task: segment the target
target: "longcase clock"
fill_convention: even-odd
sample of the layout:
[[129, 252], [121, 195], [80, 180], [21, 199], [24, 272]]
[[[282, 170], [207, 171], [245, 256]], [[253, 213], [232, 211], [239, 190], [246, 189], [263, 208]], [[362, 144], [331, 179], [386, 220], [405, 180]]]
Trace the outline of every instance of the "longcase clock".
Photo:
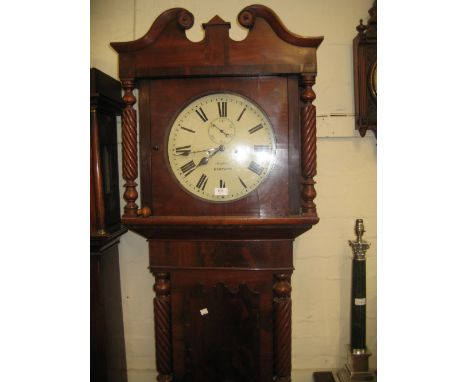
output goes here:
[[90, 239], [90, 376], [90, 382], [127, 382], [122, 310], [118, 246], [119, 238], [128, 230], [120, 224], [120, 202], [118, 182], [117, 137], [117, 116], [121, 114], [124, 104], [120, 98], [121, 88], [119, 81], [92, 67], [90, 73]]
[[[146, 34], [138, 40], [110, 44], [119, 53], [119, 74], [123, 86], [125, 107], [122, 114], [123, 174], [125, 181], [123, 224], [148, 239], [150, 270], [155, 275], [154, 299], [157, 381], [291, 381], [291, 287], [293, 240], [318, 222], [315, 202], [316, 148], [316, 128], [313, 86], [317, 72], [316, 51], [323, 38], [300, 37], [288, 31], [272, 10], [260, 5], [245, 7], [238, 15], [238, 22], [250, 31], [243, 41], [232, 41], [229, 36], [230, 23], [216, 16], [203, 25], [205, 38], [195, 43], [187, 39], [185, 31], [193, 26], [194, 18], [190, 12], [181, 8], [170, 9], [159, 16]], [[136, 98], [133, 93], [137, 86], [139, 90], [139, 148], [137, 144]], [[138, 202], [137, 186], [138, 168], [140, 172], [141, 202]]]

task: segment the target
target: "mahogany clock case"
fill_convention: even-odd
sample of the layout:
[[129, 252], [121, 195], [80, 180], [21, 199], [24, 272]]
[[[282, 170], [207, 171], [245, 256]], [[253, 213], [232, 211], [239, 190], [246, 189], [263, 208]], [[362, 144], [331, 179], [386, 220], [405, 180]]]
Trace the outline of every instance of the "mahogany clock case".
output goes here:
[[[262, 5], [252, 5], [241, 10], [237, 21], [250, 32], [243, 41], [232, 41], [229, 36], [230, 24], [216, 16], [203, 25], [206, 37], [196, 44], [187, 39], [184, 31], [192, 27], [194, 19], [191, 13], [181, 8], [170, 9], [157, 18], [146, 35], [135, 41], [110, 43], [119, 54], [119, 73], [123, 86], [125, 107], [122, 114], [123, 173], [125, 183], [123, 224], [148, 239], [150, 270], [155, 277], [154, 300], [157, 381], [237, 381], [291, 381], [291, 287], [293, 239], [318, 222], [315, 203], [316, 147], [316, 119], [313, 88], [317, 68], [316, 51], [324, 37], [300, 37], [288, 31], [273, 11]], [[276, 164], [258, 187], [244, 197], [228, 203], [208, 202], [194, 196], [182, 188], [171, 171], [167, 151], [170, 129], [180, 112], [195, 99], [214, 93], [232, 93], [247, 98], [264, 112], [271, 124], [275, 137]], [[139, 139], [138, 143], [134, 89], [139, 86]], [[140, 168], [141, 210], [137, 203], [138, 195], [136, 183]]]

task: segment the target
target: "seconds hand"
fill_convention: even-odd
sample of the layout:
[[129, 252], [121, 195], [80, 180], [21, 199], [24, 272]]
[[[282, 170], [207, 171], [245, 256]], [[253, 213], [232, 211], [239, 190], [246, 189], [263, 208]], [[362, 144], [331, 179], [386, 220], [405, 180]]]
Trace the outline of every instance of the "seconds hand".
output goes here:
[[227, 137], [231, 135], [230, 134], [225, 132], [225, 131], [217, 126], [213, 123], [211, 124], [223, 134]]

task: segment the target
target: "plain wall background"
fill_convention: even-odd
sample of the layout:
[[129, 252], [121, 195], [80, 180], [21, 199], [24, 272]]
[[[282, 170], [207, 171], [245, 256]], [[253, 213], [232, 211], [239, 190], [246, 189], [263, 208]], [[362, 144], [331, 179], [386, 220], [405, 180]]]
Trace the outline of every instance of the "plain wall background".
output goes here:
[[[363, 139], [354, 129], [354, 109], [352, 53], [352, 41], [357, 33], [355, 29], [361, 19], [367, 20], [372, 0], [319, 0], [311, 1], [301, 0], [287, 1], [273, 0], [259, 2], [274, 10], [288, 29], [294, 33], [306, 36], [325, 36], [324, 40], [318, 51], [318, 73], [315, 87], [317, 114], [317, 146], [318, 164], [316, 180], [317, 197], [316, 201], [320, 222], [311, 230], [296, 239], [294, 248], [293, 301], [292, 365], [294, 382], [310, 381], [312, 370], [336, 368], [342, 367], [346, 360], [345, 346], [349, 341], [351, 266], [352, 252], [347, 240], [355, 240], [354, 223], [356, 218], [363, 218], [366, 229], [364, 239], [372, 244], [367, 257], [367, 345], [373, 355], [370, 359], [371, 367], [376, 367], [377, 356], [376, 319], [376, 259], [377, 251], [376, 222], [376, 140], [371, 132]], [[200, 41], [203, 37], [202, 23], [208, 21], [216, 14], [231, 24], [230, 37], [240, 41], [248, 32], [236, 23], [237, 13], [253, 1], [215, 1], [92, 0], [91, 5], [91, 65], [118, 79], [118, 56], [110, 47], [109, 42], [134, 40], [144, 35], [158, 15], [169, 8], [182, 7], [192, 12], [195, 18], [194, 26], [187, 32], [187, 37], [193, 41]], [[127, 363], [129, 382], [153, 381], [156, 375], [155, 366], [152, 276], [148, 270], [148, 254], [147, 241], [130, 231], [121, 238], [120, 260]]]

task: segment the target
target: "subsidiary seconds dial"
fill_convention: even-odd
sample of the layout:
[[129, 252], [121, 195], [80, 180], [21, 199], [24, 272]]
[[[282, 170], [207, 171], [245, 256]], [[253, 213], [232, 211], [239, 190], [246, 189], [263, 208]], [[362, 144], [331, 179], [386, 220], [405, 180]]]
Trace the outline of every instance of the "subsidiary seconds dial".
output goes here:
[[207, 201], [218, 202], [230, 202], [243, 197], [254, 191], [268, 175], [275, 162], [276, 145], [274, 133], [271, 124], [266, 115], [256, 104], [242, 96], [231, 93], [215, 93], [200, 97], [189, 104], [178, 114], [170, 130], [167, 146], [168, 159], [171, 171], [184, 190]]

